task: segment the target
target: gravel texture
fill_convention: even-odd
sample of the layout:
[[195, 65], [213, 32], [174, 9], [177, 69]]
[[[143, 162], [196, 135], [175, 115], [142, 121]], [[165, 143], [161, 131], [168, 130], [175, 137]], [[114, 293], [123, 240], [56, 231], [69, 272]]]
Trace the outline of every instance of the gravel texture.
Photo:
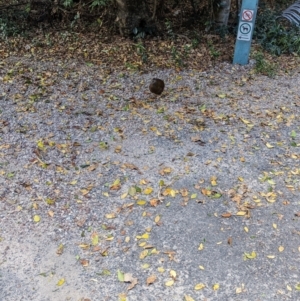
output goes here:
[[[1, 63], [0, 78], [0, 301], [101, 300], [155, 301], [176, 300], [239, 301], [300, 300], [300, 202], [299, 197], [300, 163], [300, 100], [299, 96], [300, 76], [298, 72], [277, 76], [273, 79], [255, 74], [251, 66], [243, 67], [224, 64], [202, 73], [195, 70], [159, 70], [148, 73], [112, 70], [106, 67], [90, 66], [74, 62], [37, 62], [29, 58], [8, 58]], [[167, 88], [158, 98], [150, 94], [148, 86], [154, 76], [163, 79]], [[124, 282], [117, 278], [125, 272], [130, 281]], [[147, 279], [154, 274], [157, 280], [147, 286]], [[206, 286], [200, 290], [194, 290], [199, 282]]]

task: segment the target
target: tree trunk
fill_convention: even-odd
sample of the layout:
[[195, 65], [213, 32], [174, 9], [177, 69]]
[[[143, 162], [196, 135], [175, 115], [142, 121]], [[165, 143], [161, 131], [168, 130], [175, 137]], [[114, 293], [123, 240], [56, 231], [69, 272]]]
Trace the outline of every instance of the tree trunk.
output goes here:
[[151, 13], [145, 0], [116, 0], [118, 10], [117, 15], [117, 22], [121, 35], [124, 36], [136, 35], [141, 32], [145, 32], [150, 29], [153, 29], [154, 23]]
[[221, 27], [222, 26], [227, 26], [228, 22], [229, 14], [230, 14], [231, 0], [217, 0], [216, 2], [215, 0], [214, 11], [214, 17], [216, 25]]

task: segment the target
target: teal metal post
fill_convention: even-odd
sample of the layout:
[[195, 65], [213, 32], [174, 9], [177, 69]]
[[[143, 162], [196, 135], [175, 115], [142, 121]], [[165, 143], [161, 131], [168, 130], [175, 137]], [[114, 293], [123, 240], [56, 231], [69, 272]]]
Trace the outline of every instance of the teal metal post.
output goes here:
[[250, 52], [252, 38], [254, 27], [257, 11], [258, 4], [258, 0], [243, 0], [240, 15], [238, 29], [237, 38], [236, 42], [234, 55], [233, 64], [237, 64], [244, 65], [248, 64], [248, 60]]

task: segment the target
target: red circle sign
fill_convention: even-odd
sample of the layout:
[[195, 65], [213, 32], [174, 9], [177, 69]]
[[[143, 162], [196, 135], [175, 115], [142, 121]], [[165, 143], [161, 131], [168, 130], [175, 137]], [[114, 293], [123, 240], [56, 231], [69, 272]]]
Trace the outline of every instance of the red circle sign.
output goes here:
[[242, 20], [247, 21], [251, 21], [253, 18], [253, 11], [251, 10], [244, 10], [242, 16]]

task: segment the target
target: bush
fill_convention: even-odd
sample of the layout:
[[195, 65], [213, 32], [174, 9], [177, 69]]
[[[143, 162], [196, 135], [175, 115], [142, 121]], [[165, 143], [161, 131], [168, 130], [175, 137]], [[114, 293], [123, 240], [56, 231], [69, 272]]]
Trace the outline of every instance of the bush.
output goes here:
[[276, 55], [287, 54], [293, 53], [300, 54], [300, 28], [286, 23], [283, 23], [280, 18], [278, 18], [281, 14], [266, 9], [258, 14], [254, 33], [254, 37], [262, 46], [265, 49], [271, 53]]

